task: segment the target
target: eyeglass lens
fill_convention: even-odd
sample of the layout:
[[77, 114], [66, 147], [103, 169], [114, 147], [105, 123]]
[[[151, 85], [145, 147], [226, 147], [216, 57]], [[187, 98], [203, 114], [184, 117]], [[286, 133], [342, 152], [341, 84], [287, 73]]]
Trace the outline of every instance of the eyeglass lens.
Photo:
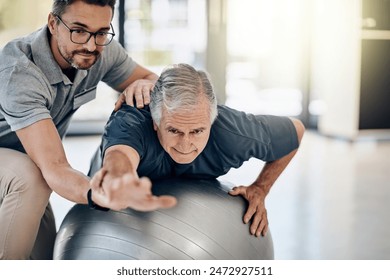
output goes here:
[[[86, 31], [82, 30], [72, 30], [71, 34], [71, 38], [74, 43], [83, 44], [89, 41], [92, 34]], [[113, 37], [113, 35], [109, 33], [102, 32], [100, 33], [96, 33], [95, 36], [95, 44], [98, 45], [105, 45], [110, 43]]]

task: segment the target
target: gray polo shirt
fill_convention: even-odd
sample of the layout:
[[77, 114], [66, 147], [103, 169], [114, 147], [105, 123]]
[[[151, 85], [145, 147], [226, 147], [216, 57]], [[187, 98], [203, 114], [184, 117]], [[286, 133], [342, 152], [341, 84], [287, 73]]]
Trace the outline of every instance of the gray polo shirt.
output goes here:
[[23, 151], [21, 144], [14, 132], [43, 119], [52, 119], [61, 137], [65, 136], [72, 114], [82, 105], [96, 98], [96, 89], [98, 82], [102, 81], [115, 88], [129, 77], [137, 65], [127, 54], [116, 40], [105, 48], [99, 60], [89, 70], [78, 70], [73, 82], [64, 74], [52, 55], [48, 38], [49, 34], [47, 26], [27, 36], [12, 41], [6, 45], [0, 53], [0, 147], [5, 147]]

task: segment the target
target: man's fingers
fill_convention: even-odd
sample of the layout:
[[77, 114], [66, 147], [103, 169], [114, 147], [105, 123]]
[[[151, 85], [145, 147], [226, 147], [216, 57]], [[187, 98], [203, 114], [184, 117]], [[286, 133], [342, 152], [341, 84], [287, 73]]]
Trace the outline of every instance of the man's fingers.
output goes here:
[[250, 227], [250, 231], [252, 235], [258, 234], [257, 233], [257, 232], [259, 229], [262, 219], [261, 215], [258, 213], [256, 213], [253, 218], [252, 221], [252, 223]]
[[142, 89], [143, 95], [143, 101], [144, 105], [148, 105], [150, 102], [151, 97], [150, 96], [151, 92], [151, 88], [147, 87], [145, 87]]
[[130, 106], [134, 106], [134, 93], [128, 89], [124, 92], [126, 104]]
[[[152, 183], [149, 178], [145, 177], [140, 178], [135, 174], [126, 173], [122, 177], [110, 178], [104, 179], [106, 172], [100, 169], [91, 180], [91, 186], [93, 189], [93, 198], [94, 202], [101, 206], [110, 208], [110, 209], [118, 211], [128, 207], [140, 211], [153, 211], [159, 209], [174, 207], [177, 203], [176, 198], [172, 196], [162, 195], [164, 196], [154, 196], [152, 193]], [[92, 185], [93, 182], [94, 188]]]
[[250, 229], [251, 234], [256, 236], [259, 237], [260, 235], [265, 236], [267, 232], [268, 228], [268, 221], [266, 212], [261, 214], [259, 213], [258, 213], [254, 216]]
[[245, 188], [243, 187], [235, 187], [227, 193], [230, 193], [228, 194], [235, 196], [239, 195], [243, 195], [244, 197], [245, 193]]
[[134, 210], [146, 212], [149, 211], [154, 211], [160, 209], [172, 208], [173, 207], [177, 204], [176, 198], [172, 196], [150, 196], [142, 200], [137, 201], [130, 207], [134, 209]]
[[102, 169], [98, 170], [91, 179], [90, 182], [90, 186], [94, 189], [100, 188], [101, 184], [106, 173], [106, 171]]
[[257, 207], [256, 205], [250, 203], [248, 208], [243, 218], [244, 223], [247, 224], [252, 218], [255, 213], [256, 213]]
[[144, 100], [143, 91], [141, 90], [136, 92], [135, 91], [134, 95], [136, 102], [137, 109], [138, 108], [143, 108], [144, 106]]
[[263, 218], [260, 220], [260, 224], [257, 220], [257, 223], [253, 223], [251, 227], [251, 234], [256, 235], [254, 236], [259, 237], [261, 233], [264, 236], [266, 232], [266, 230], [265, 228], [267, 224], [267, 220]]
[[115, 104], [114, 110], [117, 111], [119, 110], [122, 105], [126, 100], [126, 96], [125, 93], [122, 93], [118, 98], [118, 99]]
[[138, 184], [139, 186], [145, 189], [147, 189], [150, 194], [151, 194], [152, 184], [151, 180], [147, 177], [142, 177], [138, 179], [137, 178]]
[[137, 192], [137, 194], [133, 193], [132, 198], [134, 198], [133, 203], [129, 206], [132, 208], [139, 211], [152, 211], [163, 208], [169, 208], [174, 207], [177, 203], [176, 197], [166, 195], [158, 196], [154, 196], [152, 193], [152, 183], [149, 178], [145, 177], [139, 178], [141, 179], [136, 179], [132, 176], [126, 174], [125, 179], [127, 184], [136, 184], [136, 189], [132, 189]]
[[261, 233], [263, 235], [261, 236], [266, 236], [266, 235], [268, 231], [268, 219], [267, 222], [265, 224], [263, 229]]
[[[142, 201], [141, 205], [143, 205], [144, 209], [143, 211], [151, 211], [163, 208], [170, 208], [174, 207], [177, 203], [177, 201], [175, 197], [167, 195], [157, 196], [152, 195], [151, 188], [152, 188], [152, 184], [150, 180], [146, 177], [143, 177], [139, 179], [139, 187], [141, 187], [148, 197], [143, 201]], [[142, 212], [142, 209], [138, 209], [141, 210]]]
[[132, 106], [136, 105], [137, 108], [142, 108], [150, 103], [150, 99], [151, 91], [154, 87], [154, 83], [148, 80], [137, 80], [126, 88], [123, 92], [115, 105], [115, 110], [118, 110], [125, 101], [127, 105]]
[[177, 199], [175, 197], [171, 196], [163, 195], [164, 196], [160, 196], [159, 199], [160, 204], [159, 208], [164, 208], [164, 209], [168, 208], [172, 208], [172, 207], [176, 206], [177, 202]]

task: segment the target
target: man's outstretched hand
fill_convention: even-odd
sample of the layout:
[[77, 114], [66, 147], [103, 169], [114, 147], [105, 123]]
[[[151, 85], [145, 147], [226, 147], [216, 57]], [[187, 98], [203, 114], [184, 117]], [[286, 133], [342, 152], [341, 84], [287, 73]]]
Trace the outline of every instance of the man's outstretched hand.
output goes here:
[[170, 208], [176, 205], [177, 201], [173, 196], [154, 196], [151, 191], [152, 183], [147, 177], [140, 178], [135, 174], [128, 172], [120, 176], [113, 176], [102, 167], [94, 176], [91, 180], [90, 184], [92, 191], [92, 199], [97, 205], [115, 210], [121, 210], [127, 208], [131, 208], [140, 211], [152, 211], [163, 208]]

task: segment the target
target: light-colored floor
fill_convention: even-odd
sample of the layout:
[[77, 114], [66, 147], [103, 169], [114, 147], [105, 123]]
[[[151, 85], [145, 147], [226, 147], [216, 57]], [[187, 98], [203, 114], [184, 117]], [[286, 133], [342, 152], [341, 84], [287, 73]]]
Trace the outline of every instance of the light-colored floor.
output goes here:
[[[299, 152], [271, 190], [266, 202], [274, 246], [276, 259], [390, 259], [390, 220], [388, 216], [390, 212], [390, 141], [371, 141], [367, 140], [352, 142], [324, 137], [314, 132], [307, 131], [302, 142]], [[72, 166], [87, 173], [90, 157], [98, 145], [101, 137], [69, 137], [64, 140], [65, 149]], [[257, 160], [251, 160], [237, 170], [232, 170], [220, 179], [237, 184], [248, 184], [255, 179], [263, 163]], [[53, 194], [52, 202], [58, 226], [72, 204]]]

